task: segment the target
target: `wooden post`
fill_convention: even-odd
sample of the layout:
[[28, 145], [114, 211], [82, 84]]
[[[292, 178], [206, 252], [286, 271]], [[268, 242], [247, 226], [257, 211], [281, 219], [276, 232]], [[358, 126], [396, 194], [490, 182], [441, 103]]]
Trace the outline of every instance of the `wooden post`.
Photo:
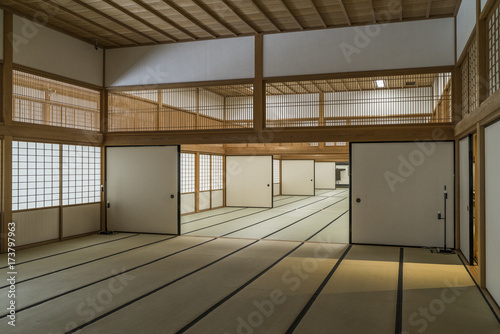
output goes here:
[[200, 176], [199, 178], [200, 170], [200, 153], [196, 151], [195, 158], [195, 212], [199, 212], [199, 204]]
[[160, 130], [160, 114], [162, 110], [163, 106], [163, 97], [162, 90], [160, 89], [158, 89], [157, 96], [158, 102], [158, 106], [156, 115], [155, 120], [155, 130], [158, 131]]
[[321, 92], [319, 94], [319, 113], [318, 126], [324, 126], [326, 125], [324, 115], [324, 94], [325, 93]]
[[460, 171], [460, 158], [461, 160], [460, 153], [459, 140], [458, 137], [455, 141], [455, 192], [454, 190], [455, 196], [455, 223], [456, 221], [455, 228], [455, 248], [461, 250], [460, 247], [460, 189], [460, 176], [462, 171]]
[[457, 65], [454, 70], [452, 74], [452, 116], [452, 120], [453, 124], [459, 123], [462, 119], [461, 102], [462, 104], [462, 83], [461, 70], [459, 66]]
[[255, 76], [254, 81], [253, 100], [254, 104], [253, 109], [253, 127], [256, 132], [261, 132], [265, 127], [265, 114], [266, 110], [265, 91], [265, 84], [263, 80], [263, 35], [259, 34], [255, 36]]
[[485, 248], [485, 149], [484, 126], [482, 126], [478, 123], [476, 127], [477, 139], [476, 172], [477, 182], [476, 186], [477, 206], [477, 218], [476, 216], [478, 231], [477, 230], [478, 239], [478, 255], [479, 277], [479, 284], [482, 289], [486, 288]]
[[195, 129], [199, 130], [199, 120], [200, 102], [200, 89], [198, 88], [196, 88], [196, 110], [195, 125]]
[[[2, 115], [3, 124], [8, 127], [12, 125], [12, 116], [13, 76], [13, 46], [12, 42], [13, 30], [13, 14], [4, 10], [4, 32], [3, 36], [4, 46], [4, 52], [3, 59], [4, 59], [2, 85], [3, 92], [2, 101], [3, 106]], [[2, 217], [0, 229], [1, 234], [0, 243], [1, 244], [0, 253], [7, 252], [7, 224], [12, 221], [12, 135], [6, 135], [3, 140], [2, 155]]]

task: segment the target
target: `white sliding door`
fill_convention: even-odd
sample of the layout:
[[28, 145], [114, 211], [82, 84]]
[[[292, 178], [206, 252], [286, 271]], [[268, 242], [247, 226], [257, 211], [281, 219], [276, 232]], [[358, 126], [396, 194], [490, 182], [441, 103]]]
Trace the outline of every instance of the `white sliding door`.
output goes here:
[[336, 162], [315, 162], [315, 189], [336, 189]]
[[500, 203], [499, 199], [500, 189], [500, 177], [499, 173], [500, 169], [500, 121], [485, 128], [485, 223], [485, 232], [486, 238], [485, 242], [486, 262], [486, 287], [498, 304], [500, 302], [500, 242]]
[[454, 248], [454, 142], [407, 142], [403, 143], [352, 143], [351, 148], [351, 201], [352, 205], [351, 218], [352, 243], [442, 247], [444, 243], [444, 221], [436, 219], [438, 211], [444, 213], [444, 186], [447, 187], [448, 196], [446, 213], [447, 217], [447, 247]]
[[273, 207], [273, 160], [272, 156], [226, 156], [226, 206], [253, 207], [264, 207], [269, 208]]
[[106, 152], [106, 177], [107, 201], [111, 204], [107, 211], [108, 230], [131, 232], [175, 234], [179, 234], [179, 193], [178, 184], [179, 180], [178, 161], [179, 154], [177, 146], [150, 146], [146, 147], [107, 147]]
[[315, 174], [314, 160], [282, 160], [281, 164], [282, 174], [282, 195], [292, 195], [315, 196]]
[[470, 219], [470, 209], [470, 185], [469, 181], [470, 177], [469, 152], [469, 136], [459, 141], [459, 169], [460, 173], [459, 177], [460, 183], [460, 249], [470, 264], [470, 228], [471, 224]]

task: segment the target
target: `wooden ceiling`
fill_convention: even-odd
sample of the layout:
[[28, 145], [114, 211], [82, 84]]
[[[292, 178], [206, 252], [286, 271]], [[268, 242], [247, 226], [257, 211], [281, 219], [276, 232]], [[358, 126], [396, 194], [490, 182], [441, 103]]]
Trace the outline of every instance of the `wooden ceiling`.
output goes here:
[[38, 21], [48, 21], [47, 26], [93, 44], [97, 41], [100, 47], [109, 48], [158, 44], [252, 35], [260, 33], [274, 33], [381, 23], [406, 21], [446, 17], [453, 17], [457, 12], [462, 0], [64, 0], [2, 0], [0, 7], [21, 16]]

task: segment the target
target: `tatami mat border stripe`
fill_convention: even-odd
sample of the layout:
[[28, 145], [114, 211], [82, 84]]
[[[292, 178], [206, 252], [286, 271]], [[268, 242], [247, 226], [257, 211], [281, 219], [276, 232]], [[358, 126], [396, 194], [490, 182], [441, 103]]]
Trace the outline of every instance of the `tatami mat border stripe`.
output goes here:
[[399, 263], [398, 281], [397, 300], [396, 310], [395, 333], [397, 334], [401, 334], [402, 330], [403, 298], [403, 276], [404, 254], [404, 248], [400, 248]]
[[193, 220], [183, 223], [180, 224], [183, 225], [184, 225], [192, 223], [197, 221], [206, 219], [218, 216], [224, 215], [235, 212], [240, 211], [245, 209], [247, 208], [237, 208], [234, 210], [229, 211], [222, 213], [216, 214]]
[[304, 241], [308, 241], [317, 235], [322, 231], [332, 224], [333, 223], [339, 219], [344, 215], [350, 211], [348, 210], [346, 210], [340, 215], [334, 219], [326, 225], [309, 237]]

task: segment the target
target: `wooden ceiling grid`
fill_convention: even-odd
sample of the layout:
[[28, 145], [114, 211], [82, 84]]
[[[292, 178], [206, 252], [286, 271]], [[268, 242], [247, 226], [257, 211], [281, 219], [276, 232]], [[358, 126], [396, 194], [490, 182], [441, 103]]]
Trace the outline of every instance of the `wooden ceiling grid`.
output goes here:
[[62, 2], [55, 0], [5, 0], [0, 4], [0, 8], [28, 18], [33, 18], [35, 14], [47, 13], [49, 27], [94, 44], [97, 39], [101, 47], [110, 48], [158, 44], [252, 35], [259, 33], [270, 33], [341, 27], [386, 22], [394, 22], [455, 16], [461, 0], [404, 0], [392, 1], [390, 8], [387, 0], [70, 0]]

